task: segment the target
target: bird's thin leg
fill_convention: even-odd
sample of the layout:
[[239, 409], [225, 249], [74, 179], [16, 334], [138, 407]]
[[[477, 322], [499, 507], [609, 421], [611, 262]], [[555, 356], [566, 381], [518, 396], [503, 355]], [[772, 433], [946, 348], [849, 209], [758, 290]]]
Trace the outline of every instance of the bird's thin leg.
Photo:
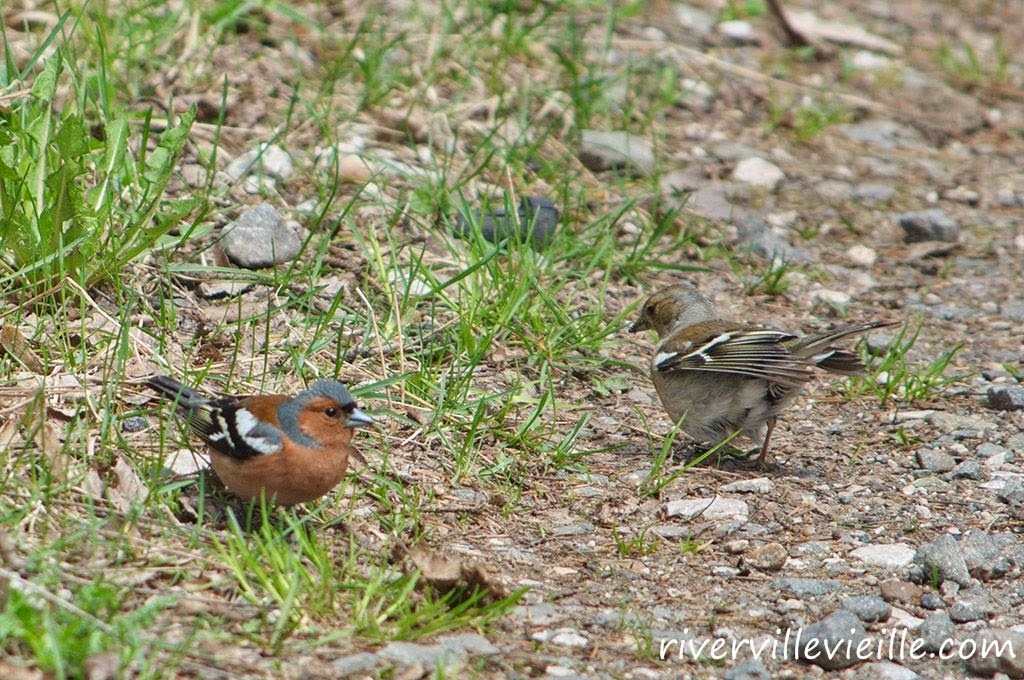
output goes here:
[[777, 417], [772, 417], [768, 419], [766, 432], [758, 460], [758, 464], [764, 464], [767, 459], [767, 455], [769, 450], [769, 445], [771, 436], [776, 423]]

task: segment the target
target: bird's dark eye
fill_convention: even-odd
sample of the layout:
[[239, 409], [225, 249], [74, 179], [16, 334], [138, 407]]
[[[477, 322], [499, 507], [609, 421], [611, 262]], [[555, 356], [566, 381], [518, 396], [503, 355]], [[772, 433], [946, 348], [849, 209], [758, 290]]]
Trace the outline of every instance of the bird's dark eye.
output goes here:
[[333, 407], [327, 407], [324, 412], [328, 417], [333, 418], [337, 416], [339, 412], [337, 408]]

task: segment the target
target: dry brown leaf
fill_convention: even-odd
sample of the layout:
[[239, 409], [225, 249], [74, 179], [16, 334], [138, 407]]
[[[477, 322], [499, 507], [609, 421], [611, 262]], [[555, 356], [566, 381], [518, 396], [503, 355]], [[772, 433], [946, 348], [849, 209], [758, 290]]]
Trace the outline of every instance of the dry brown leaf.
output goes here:
[[409, 550], [407, 556], [413, 567], [420, 572], [422, 579], [444, 593], [456, 590], [461, 590], [471, 593], [478, 590], [486, 593], [485, 600], [492, 601], [506, 597], [508, 592], [496, 568], [473, 561], [447, 556], [421, 543]]
[[47, 372], [42, 361], [29, 344], [17, 327], [7, 323], [0, 331], [0, 350], [4, 351], [30, 371], [37, 374], [42, 375]]
[[106, 494], [108, 499], [120, 513], [126, 512], [131, 508], [132, 504], [144, 502], [148, 494], [148, 488], [134, 470], [122, 457], [118, 457], [113, 469], [117, 479], [117, 486], [107, 486]]

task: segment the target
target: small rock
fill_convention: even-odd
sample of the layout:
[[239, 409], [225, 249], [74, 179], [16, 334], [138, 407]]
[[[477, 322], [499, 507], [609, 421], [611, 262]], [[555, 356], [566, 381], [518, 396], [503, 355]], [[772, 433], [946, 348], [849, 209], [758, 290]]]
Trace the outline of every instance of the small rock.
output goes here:
[[720, 33], [729, 39], [737, 43], [744, 44], [751, 44], [757, 42], [757, 38], [752, 25], [749, 22], [741, 20], [728, 20], [718, 24], [717, 29]]
[[714, 28], [715, 24], [715, 19], [714, 15], [696, 7], [681, 2], [671, 4], [677, 22], [682, 26], [693, 31], [699, 35], [709, 35]]
[[997, 490], [996, 495], [997, 499], [1013, 507], [1020, 506], [1024, 507], [1024, 481], [1018, 477], [1014, 477], [1005, 481], [1002, 487]]
[[850, 611], [838, 610], [820, 621], [805, 628], [798, 640], [791, 641], [793, 658], [807, 663], [811, 663], [827, 670], [836, 670], [849, 667], [862, 660], [858, 656], [858, 647], [867, 637], [866, 631], [860, 621]]
[[581, 133], [581, 144], [578, 156], [583, 165], [594, 171], [602, 171], [612, 169], [628, 168], [649, 175], [655, 168], [655, 157], [652, 147], [648, 141], [630, 133], [618, 131], [602, 131], [583, 129]]
[[887, 622], [892, 629], [906, 629], [910, 631], [916, 631], [923, 622], [923, 619], [915, 616], [906, 610], [899, 607], [893, 607], [890, 618]]
[[965, 460], [955, 466], [944, 478], [957, 479], [968, 479], [977, 480], [983, 478], [981, 463], [975, 460]]
[[893, 661], [877, 661], [858, 666], [853, 677], [854, 680], [920, 680], [922, 677], [912, 670]]
[[961, 590], [956, 600], [948, 609], [949, 616], [955, 623], [966, 623], [985, 619], [996, 612], [997, 608], [992, 602], [988, 592], [983, 588], [979, 586]]
[[873, 145], [883, 149], [903, 148], [914, 149], [926, 148], [920, 134], [912, 127], [892, 120], [878, 119], [871, 119], [860, 123], [836, 125], [836, 131], [856, 143]]
[[856, 558], [867, 564], [888, 569], [896, 569], [912, 563], [915, 553], [912, 547], [903, 543], [896, 543], [892, 544], [866, 545], [851, 551], [851, 556]]
[[771, 675], [759, 659], [744, 658], [724, 673], [724, 680], [770, 680]]
[[1024, 410], [1024, 387], [1013, 385], [994, 385], [988, 389], [987, 394], [988, 406], [994, 409], [1004, 411], [1009, 411]]
[[745, 557], [744, 563], [762, 571], [777, 571], [782, 569], [788, 559], [788, 554], [785, 548], [781, 544], [773, 542], [756, 547], [748, 552]]
[[892, 606], [880, 597], [874, 596], [854, 596], [843, 599], [842, 608], [855, 614], [859, 620], [866, 622], [879, 622], [888, 619], [892, 611]]
[[923, 591], [919, 585], [906, 581], [885, 581], [879, 585], [881, 596], [886, 602], [893, 603], [893, 602], [911, 605], [916, 605], [919, 601]]
[[779, 590], [787, 590], [802, 598], [811, 597], [817, 597], [835, 592], [840, 589], [840, 585], [837, 581], [820, 579], [804, 578], [785, 578], [775, 581], [772, 585], [773, 588]]
[[1012, 321], [1020, 321], [1024, 320], [1024, 300], [1011, 300], [1000, 303], [999, 308], [1000, 315]]
[[337, 168], [337, 177], [340, 182], [365, 183], [370, 181], [373, 177], [375, 171], [368, 162], [358, 155], [348, 154], [339, 158]]
[[722, 493], [749, 493], [766, 494], [772, 492], [774, 488], [774, 483], [769, 479], [765, 477], [756, 477], [758, 478], [744, 479], [726, 484], [719, 488]]
[[849, 292], [821, 288], [811, 291], [811, 299], [814, 304], [823, 304], [841, 310], [845, 308], [852, 300], [852, 296]]
[[520, 619], [531, 625], [538, 626], [550, 625], [559, 620], [563, 616], [559, 609], [549, 603], [537, 603], [528, 605], [519, 605], [513, 610], [511, 615], [516, 618]]
[[1013, 452], [1008, 448], [989, 442], [985, 442], [978, 445], [975, 450], [975, 455], [980, 458], [987, 459], [1000, 456], [1007, 457], [1008, 462], [1012, 462]]
[[867, 246], [857, 244], [847, 249], [846, 254], [849, 261], [856, 266], [867, 268], [873, 267], [877, 260], [877, 252], [873, 249]]
[[226, 255], [239, 266], [251, 269], [265, 268], [275, 264], [292, 260], [299, 254], [302, 246], [302, 240], [294, 227], [286, 222], [277, 209], [268, 204], [262, 204], [241, 213], [237, 220], [222, 228], [221, 245]]
[[533, 196], [523, 198], [520, 202], [516, 215], [509, 215], [505, 208], [501, 207], [488, 211], [476, 211], [471, 215], [457, 214], [453, 228], [454, 233], [458, 236], [465, 237], [472, 233], [474, 225], [478, 224], [482, 237], [492, 243], [498, 243], [508, 239], [525, 241], [536, 247], [542, 247], [552, 240], [559, 218], [559, 212], [553, 202], [544, 197]]
[[884, 203], [890, 200], [895, 196], [896, 192], [895, 188], [891, 185], [875, 183], [864, 183], [856, 185], [853, 189], [852, 195], [863, 203], [874, 204]]
[[225, 168], [224, 172], [232, 181], [236, 181], [248, 173], [256, 173], [283, 180], [287, 180], [294, 172], [291, 156], [280, 146], [264, 143], [257, 148], [246, 152], [236, 158]]
[[147, 419], [139, 416], [131, 416], [122, 419], [120, 422], [120, 428], [122, 432], [129, 433], [139, 432], [145, 429], [150, 425]]
[[984, 581], [1005, 577], [1010, 570], [1010, 561], [1000, 553], [998, 547], [989, 535], [979, 528], [971, 528], [961, 541], [961, 552], [964, 556], [964, 561], [967, 565], [968, 570], [974, 578]]
[[918, 629], [918, 635], [924, 646], [925, 651], [936, 652], [954, 635], [955, 626], [949, 615], [944, 611], [935, 611], [926, 618]]
[[904, 240], [908, 243], [931, 241], [956, 242], [959, 236], [959, 226], [957, 222], [938, 209], [905, 213], [898, 216], [897, 220], [904, 233]]
[[970, 189], [961, 185], [944, 193], [942, 198], [955, 202], [967, 204], [973, 206], [977, 206], [980, 202], [981, 197], [979, 192]]
[[978, 675], [991, 676], [997, 673], [1002, 673], [1012, 678], [1020, 678], [1024, 677], [1024, 644], [1024, 633], [1006, 629], [987, 629], [979, 632], [973, 639], [978, 652], [967, 660], [967, 666], [970, 671]]
[[588, 639], [572, 628], [560, 628], [562, 629], [537, 631], [531, 635], [531, 639], [540, 642], [553, 644], [565, 647], [586, 647], [589, 643]]
[[499, 653], [499, 649], [484, 636], [476, 633], [462, 633], [439, 636], [436, 642], [446, 649], [458, 653], [475, 656], [491, 656]]
[[548, 530], [551, 535], [558, 536], [575, 536], [593, 533], [595, 527], [592, 523], [583, 521], [575, 524], [556, 526], [552, 527]]
[[871, 70], [877, 70], [886, 68], [892, 63], [890, 59], [886, 57], [867, 50], [859, 50], [853, 56], [850, 61], [850, 65], [855, 69], [864, 71]]
[[918, 547], [914, 560], [921, 568], [921, 582], [930, 582], [935, 572], [944, 580], [950, 580], [962, 586], [970, 585], [972, 579], [969, 573], [966, 563], [956, 540], [948, 534], [942, 534], [934, 540]]
[[405, 666], [420, 664], [426, 667], [433, 667], [441, 665], [446, 665], [449, 660], [445, 649], [439, 645], [428, 645], [401, 641], [397, 641], [388, 644], [378, 652], [380, 657], [393, 663]]
[[747, 503], [735, 499], [716, 497], [712, 499], [682, 499], [668, 502], [665, 506], [665, 516], [669, 518], [679, 516], [686, 520], [697, 518], [712, 521], [740, 518], [744, 520], [749, 517], [749, 509]]
[[344, 677], [361, 673], [366, 673], [375, 669], [382, 663], [382, 659], [375, 654], [367, 652], [361, 652], [336, 659], [331, 663], [338, 677]]
[[782, 170], [770, 162], [758, 157], [748, 157], [738, 162], [733, 170], [732, 179], [739, 182], [773, 190], [786, 178]]

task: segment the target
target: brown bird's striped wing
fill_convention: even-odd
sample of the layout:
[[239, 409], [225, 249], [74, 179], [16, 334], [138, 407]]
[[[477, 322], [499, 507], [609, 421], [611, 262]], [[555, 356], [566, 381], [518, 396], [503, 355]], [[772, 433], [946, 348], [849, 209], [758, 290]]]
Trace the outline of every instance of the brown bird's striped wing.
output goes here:
[[735, 374], [762, 379], [788, 386], [797, 386], [809, 380], [812, 374], [811, 366], [806, 359], [794, 355], [785, 344], [796, 337], [784, 332], [764, 329], [744, 329], [711, 321], [684, 328], [672, 335], [660, 346], [654, 362], [657, 371], [698, 371]]

